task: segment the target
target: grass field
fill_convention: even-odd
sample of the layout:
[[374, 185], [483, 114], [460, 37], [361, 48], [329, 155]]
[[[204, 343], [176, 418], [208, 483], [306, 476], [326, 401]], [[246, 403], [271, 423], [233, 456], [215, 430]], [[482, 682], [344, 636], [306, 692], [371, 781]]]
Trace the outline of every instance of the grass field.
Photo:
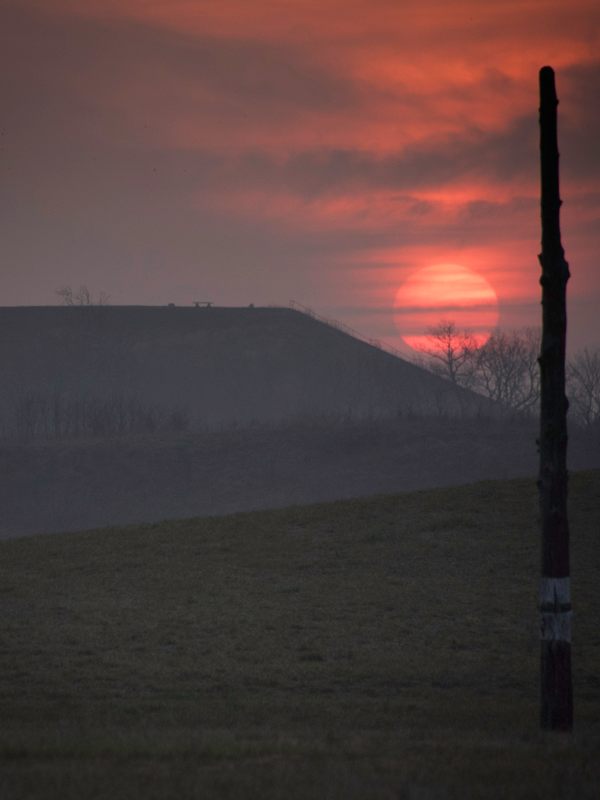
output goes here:
[[2, 621], [0, 645], [0, 797], [5, 798], [331, 798], [598, 798], [600, 782], [600, 471], [573, 474], [570, 493], [575, 620], [574, 663], [576, 729], [573, 735], [542, 735], [538, 729], [538, 648], [536, 602], [538, 571], [537, 497], [534, 481], [481, 482], [470, 486], [230, 516], [28, 538], [0, 543]]

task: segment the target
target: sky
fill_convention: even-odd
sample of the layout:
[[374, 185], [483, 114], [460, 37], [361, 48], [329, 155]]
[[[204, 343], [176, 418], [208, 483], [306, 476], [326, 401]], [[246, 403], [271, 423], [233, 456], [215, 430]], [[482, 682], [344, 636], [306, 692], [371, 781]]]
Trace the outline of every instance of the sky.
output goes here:
[[[555, 68], [558, 94], [563, 243], [572, 274], [569, 286], [569, 349], [600, 345], [600, 4], [593, 0], [259, 0], [2, 0], [0, 7], [0, 305], [56, 304], [59, 287], [84, 285], [118, 304], [188, 304], [205, 299], [220, 305], [285, 305], [292, 299], [373, 337], [402, 346], [402, 291], [423, 268], [434, 274], [442, 264], [455, 264], [478, 275], [496, 292], [498, 325], [511, 328], [540, 324], [538, 71], [547, 63]], [[454, 309], [434, 304], [423, 323], [453, 318]]]

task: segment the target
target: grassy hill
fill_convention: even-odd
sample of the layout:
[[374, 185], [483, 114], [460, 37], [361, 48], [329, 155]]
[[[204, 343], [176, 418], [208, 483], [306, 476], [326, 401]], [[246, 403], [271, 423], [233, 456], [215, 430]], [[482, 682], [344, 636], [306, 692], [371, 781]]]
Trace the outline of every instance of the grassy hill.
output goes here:
[[600, 596], [600, 470], [572, 475], [570, 494], [575, 621], [574, 664], [576, 730], [572, 736], [540, 734], [537, 727], [538, 648], [536, 603], [538, 566], [537, 498], [534, 480], [482, 482], [467, 486], [220, 517], [0, 542], [3, 619], [0, 697], [0, 796], [14, 798], [212, 798], [567, 798], [596, 799], [600, 783]]
[[146, 408], [178, 409], [189, 415], [193, 427], [210, 427], [286, 420], [300, 416], [329, 414], [373, 417], [407, 412], [423, 414], [440, 413], [471, 415], [493, 408], [489, 402], [459, 389], [419, 368], [293, 309], [281, 308], [60, 307], [0, 308], [0, 371], [3, 383], [0, 406], [7, 431], [15, 427], [15, 417], [31, 397], [94, 398], [120, 397], [140, 399]]

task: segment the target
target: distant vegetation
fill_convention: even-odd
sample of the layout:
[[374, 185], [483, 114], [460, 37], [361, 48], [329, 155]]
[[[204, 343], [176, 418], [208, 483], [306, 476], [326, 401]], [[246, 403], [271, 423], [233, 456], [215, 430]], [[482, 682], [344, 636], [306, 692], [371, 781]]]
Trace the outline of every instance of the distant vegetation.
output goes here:
[[[453, 321], [443, 321], [428, 330], [429, 344], [414, 361], [457, 386], [472, 390], [500, 404], [511, 412], [524, 415], [532, 415], [538, 412], [540, 393], [540, 382], [538, 360], [540, 349], [540, 330], [530, 328], [506, 331], [495, 331], [482, 347], [478, 347], [475, 338], [466, 331], [459, 331]], [[567, 391], [570, 401], [569, 419], [577, 425], [587, 427], [600, 425], [600, 349], [585, 348], [567, 361]]]
[[55, 291], [62, 304], [66, 306], [93, 306], [97, 305], [101, 306], [109, 304], [110, 296], [102, 291], [95, 295], [86, 285], [82, 285], [77, 290], [70, 286], [62, 287]]
[[567, 362], [567, 383], [570, 402], [570, 412], [577, 421], [587, 427], [596, 426], [600, 423], [600, 349], [591, 349], [585, 348]]
[[135, 395], [114, 394], [105, 398], [31, 392], [17, 397], [12, 408], [8, 412], [4, 425], [4, 438], [20, 441], [46, 440], [61, 440], [79, 438], [108, 438], [134, 434], [168, 432], [179, 433], [188, 430], [190, 422], [188, 410], [181, 408], [168, 408], [145, 403]]

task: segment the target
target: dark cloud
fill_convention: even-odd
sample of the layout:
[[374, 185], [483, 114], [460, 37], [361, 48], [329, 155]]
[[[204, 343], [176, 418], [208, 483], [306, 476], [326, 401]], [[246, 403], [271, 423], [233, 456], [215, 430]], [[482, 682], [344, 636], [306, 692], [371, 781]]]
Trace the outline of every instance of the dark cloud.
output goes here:
[[[199, 127], [219, 116], [239, 126], [257, 119], [267, 127], [284, 116], [343, 107], [360, 112], [364, 99], [364, 90], [316, 66], [299, 49], [247, 41], [190, 37], [129, 22], [98, 23], [72, 17], [50, 16], [8, 5], [3, 13], [4, 42], [0, 52], [1, 75], [11, 77], [3, 89], [4, 151], [8, 167], [26, 148], [30, 172], [51, 155], [71, 171], [86, 175], [85, 160], [117, 158], [119, 146], [134, 170], [140, 148], [152, 151], [148, 159], [165, 163], [173, 190], [259, 185], [265, 188], [279, 187], [307, 199], [330, 194], [383, 189], [405, 193], [471, 179], [528, 182], [533, 186], [537, 180], [537, 111], [532, 101], [532, 114], [510, 121], [499, 133], [467, 128], [461, 135], [434, 137], [383, 156], [367, 149], [326, 148], [295, 151], [285, 160], [261, 148], [233, 156], [198, 149], [173, 157], [159, 150], [151, 129], [156, 116], [196, 115]], [[599, 106], [590, 99], [600, 92], [600, 65], [571, 69], [564, 78], [574, 106], [584, 109], [585, 125], [564, 125], [565, 168], [574, 175], [597, 173], [600, 162], [594, 134], [600, 123]], [[486, 89], [491, 96], [509, 92], [512, 80], [498, 70], [488, 70]], [[127, 85], [133, 106], [139, 100], [139, 115], [123, 113], [121, 93]], [[423, 103], [423, 99], [406, 93], [403, 98], [407, 103]], [[427, 213], [428, 207], [414, 204], [412, 214]]]
[[310, 111], [314, 112], [354, 106], [357, 92], [350, 82], [319, 67], [304, 52], [289, 45], [226, 38], [190, 36], [126, 21], [101, 21], [58, 15], [8, 4], [1, 13], [2, 45], [0, 52], [0, 66], [5, 84], [3, 90], [4, 110], [16, 115], [21, 125], [46, 126], [49, 134], [60, 128], [67, 139], [92, 134], [100, 123], [103, 135], [124, 136], [132, 133], [123, 129], [124, 120], [109, 116], [123, 109], [124, 95], [132, 108], [126, 122], [135, 128], [134, 111], [139, 106], [139, 128], [152, 122], [155, 114], [167, 119], [172, 114], [182, 113], [196, 118], [199, 125], [216, 115], [224, 120], [235, 119], [237, 126], [253, 119], [265, 124]]
[[[0, 75], [3, 118], [0, 125], [2, 238], [5, 263], [10, 265], [11, 277], [4, 276], [4, 303], [20, 296], [50, 302], [55, 286], [70, 282], [99, 283], [119, 300], [156, 299], [156, 285], [188, 285], [197, 280], [216, 286], [221, 293], [238, 286], [241, 297], [254, 284], [258, 293], [268, 287], [286, 297], [285, 279], [302, 283], [318, 243], [298, 234], [277, 232], [268, 220], [233, 218], [223, 208], [210, 210], [211, 197], [233, 181], [239, 183], [236, 164], [213, 153], [158, 146], [152, 135], [152, 114], [167, 115], [206, 96], [207, 109], [200, 108], [198, 120], [214, 117], [216, 106], [242, 123], [241, 109], [268, 126], [270, 117], [351, 102], [352, 86], [321, 72], [292, 48], [238, 41], [192, 38], [128, 23], [93, 22], [7, 5], [1, 11]], [[125, 95], [133, 106], [130, 115], [120, 106]]]
[[600, 128], [600, 58], [596, 62], [574, 66], [556, 75], [557, 92], [559, 99], [559, 148], [561, 152], [561, 168], [566, 178], [587, 179], [600, 177], [600, 148], [598, 144], [598, 132]]
[[[538, 154], [536, 148], [536, 123], [534, 119], [518, 119], [503, 133], [472, 132], [461, 137], [455, 136], [442, 141], [410, 147], [396, 153], [382, 155], [369, 150], [325, 148], [296, 151], [286, 158], [259, 149], [231, 156], [199, 151], [185, 157], [198, 166], [202, 164], [206, 175], [223, 187], [260, 186], [266, 189], [284, 189], [308, 200], [323, 196], [379, 190], [398, 192], [401, 200], [409, 199], [411, 191], [435, 188], [441, 189], [458, 181], [466, 182], [480, 179], [507, 184], [514, 180], [535, 184], [538, 167]], [[411, 213], [418, 216], [432, 210], [432, 205], [414, 198], [411, 205]]]

